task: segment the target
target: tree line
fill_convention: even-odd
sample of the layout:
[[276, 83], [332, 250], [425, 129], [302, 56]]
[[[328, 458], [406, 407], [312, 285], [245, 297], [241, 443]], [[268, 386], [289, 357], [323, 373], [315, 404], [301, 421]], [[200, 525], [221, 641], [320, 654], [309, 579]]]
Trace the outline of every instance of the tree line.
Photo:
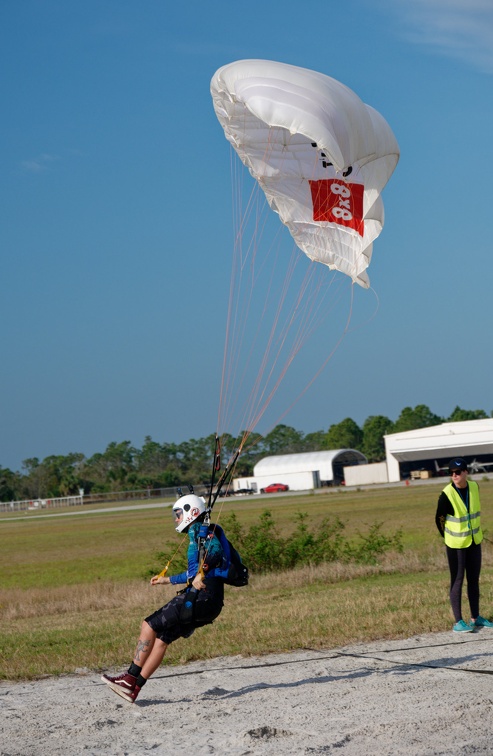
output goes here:
[[[87, 459], [82, 453], [49, 456], [41, 461], [35, 457], [24, 460], [20, 473], [0, 466], [0, 501], [4, 501], [77, 495], [81, 487], [86, 494], [103, 492], [173, 487], [191, 483], [209, 483], [216, 436], [212, 434], [203, 438], [186, 441], [179, 444], [165, 442], [160, 443], [147, 436], [141, 449], [132, 445], [130, 441], [111, 442], [103, 453], [97, 453]], [[264, 436], [257, 434], [250, 435], [247, 449], [241, 454], [235, 473], [237, 477], [251, 476], [255, 464], [265, 456], [345, 448], [360, 450], [372, 463], [385, 460], [384, 435], [451, 422], [488, 418], [484, 410], [464, 410], [457, 406], [447, 419], [434, 414], [426, 405], [418, 405], [414, 408], [405, 407], [395, 422], [382, 415], [369, 416], [361, 427], [349, 417], [327, 429], [306, 434], [282, 423]], [[222, 456], [225, 463], [238, 446], [240, 439], [225, 433], [222, 437]]]

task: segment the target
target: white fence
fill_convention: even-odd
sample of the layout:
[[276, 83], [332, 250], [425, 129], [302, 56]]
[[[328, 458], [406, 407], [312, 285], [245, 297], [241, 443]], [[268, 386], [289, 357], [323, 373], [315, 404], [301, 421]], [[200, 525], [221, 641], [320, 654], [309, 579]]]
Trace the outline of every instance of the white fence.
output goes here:
[[122, 502], [132, 500], [147, 500], [155, 498], [170, 498], [172, 499], [176, 497], [176, 488], [160, 488], [156, 489], [144, 489], [132, 491], [123, 491], [92, 494], [53, 498], [37, 498], [6, 502], [0, 502], [0, 512], [29, 511], [35, 511], [58, 508], [63, 508], [77, 506], [79, 507], [92, 504], [110, 502]]

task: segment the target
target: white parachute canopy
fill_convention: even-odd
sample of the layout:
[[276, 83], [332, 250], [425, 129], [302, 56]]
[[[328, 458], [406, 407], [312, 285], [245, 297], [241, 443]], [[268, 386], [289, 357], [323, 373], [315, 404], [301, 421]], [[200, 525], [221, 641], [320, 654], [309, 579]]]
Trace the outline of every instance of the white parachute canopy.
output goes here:
[[391, 129], [382, 116], [343, 84], [325, 75], [283, 63], [259, 60], [245, 60], [232, 63], [219, 69], [212, 79], [211, 90], [215, 111], [229, 141], [262, 188], [271, 207], [288, 228], [299, 248], [310, 258], [340, 271], [365, 288], [370, 285], [366, 270], [370, 263], [373, 242], [383, 228], [384, 212], [380, 194], [399, 160], [399, 147]]

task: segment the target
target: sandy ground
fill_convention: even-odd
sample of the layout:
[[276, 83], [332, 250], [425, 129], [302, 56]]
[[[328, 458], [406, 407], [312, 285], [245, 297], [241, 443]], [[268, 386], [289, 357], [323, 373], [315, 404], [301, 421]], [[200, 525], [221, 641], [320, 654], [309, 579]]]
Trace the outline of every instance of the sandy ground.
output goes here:
[[147, 684], [136, 703], [131, 705], [116, 695], [94, 673], [79, 669], [77, 675], [46, 679], [31, 683], [0, 683], [0, 753], [4, 756], [102, 755], [165, 754], [343, 754], [349, 756], [412, 754], [493, 754], [493, 630], [485, 630], [457, 638], [450, 632], [323, 651], [308, 650], [262, 657], [226, 657], [176, 668], [162, 668]]

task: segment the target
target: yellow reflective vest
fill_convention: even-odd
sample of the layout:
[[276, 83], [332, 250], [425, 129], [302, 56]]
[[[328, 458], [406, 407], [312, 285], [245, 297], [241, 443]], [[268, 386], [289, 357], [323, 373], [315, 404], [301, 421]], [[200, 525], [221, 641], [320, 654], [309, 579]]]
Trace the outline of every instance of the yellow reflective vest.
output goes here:
[[460, 495], [451, 483], [446, 486], [443, 491], [453, 506], [454, 514], [445, 516], [444, 535], [445, 544], [452, 548], [466, 548], [473, 543], [480, 544], [483, 538], [483, 533], [481, 527], [479, 489], [478, 484], [474, 481], [468, 481], [468, 489], [469, 511]]

